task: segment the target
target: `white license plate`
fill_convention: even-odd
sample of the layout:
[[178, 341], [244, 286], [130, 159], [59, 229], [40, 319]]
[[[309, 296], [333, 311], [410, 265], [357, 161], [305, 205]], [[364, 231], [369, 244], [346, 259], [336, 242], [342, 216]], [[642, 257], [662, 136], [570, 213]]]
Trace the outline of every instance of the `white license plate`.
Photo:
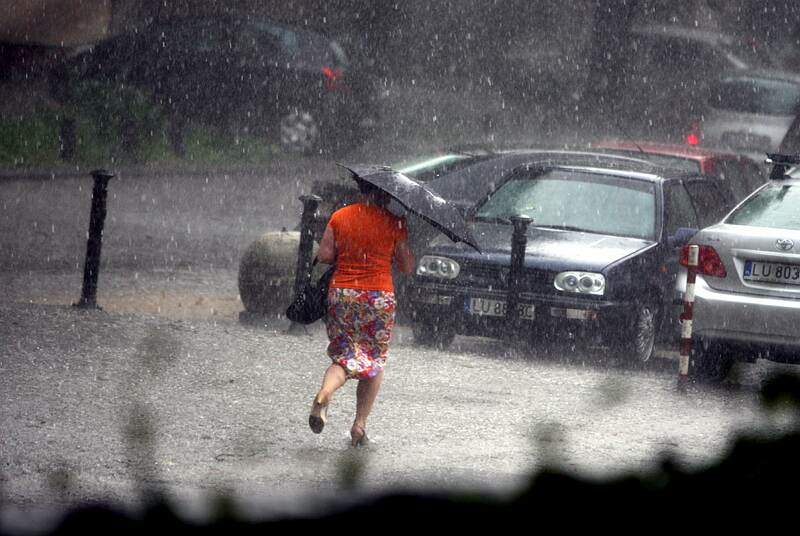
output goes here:
[[746, 261], [744, 269], [743, 278], [749, 281], [753, 281], [768, 282], [800, 285], [800, 265], [755, 261]]
[[[467, 304], [467, 310], [470, 314], [482, 316], [505, 317], [507, 306], [506, 301], [484, 298], [470, 298]], [[519, 303], [517, 307], [520, 318], [527, 320], [534, 320], [534, 306], [530, 304]]]

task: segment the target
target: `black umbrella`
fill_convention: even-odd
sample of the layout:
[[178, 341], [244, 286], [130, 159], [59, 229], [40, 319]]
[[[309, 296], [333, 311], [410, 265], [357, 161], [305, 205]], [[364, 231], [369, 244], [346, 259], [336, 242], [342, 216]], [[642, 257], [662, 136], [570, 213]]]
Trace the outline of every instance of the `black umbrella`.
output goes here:
[[479, 248], [459, 210], [443, 198], [420, 183], [387, 166], [363, 165], [346, 165], [338, 164], [352, 173], [354, 177], [369, 183], [387, 193], [408, 210], [419, 216], [438, 229], [452, 240], [456, 242], [463, 242], [480, 252]]

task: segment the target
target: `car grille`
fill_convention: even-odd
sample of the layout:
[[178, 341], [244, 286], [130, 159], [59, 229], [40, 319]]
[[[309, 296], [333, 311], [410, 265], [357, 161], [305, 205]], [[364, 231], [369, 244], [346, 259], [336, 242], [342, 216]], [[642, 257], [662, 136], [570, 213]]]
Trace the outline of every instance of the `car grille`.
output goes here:
[[[504, 291], [508, 289], [509, 268], [499, 265], [477, 264], [462, 265], [458, 278], [454, 281], [461, 286]], [[553, 291], [553, 283], [556, 272], [528, 269], [523, 272], [522, 281], [522, 292], [540, 293], [544, 292], [549, 293]]]

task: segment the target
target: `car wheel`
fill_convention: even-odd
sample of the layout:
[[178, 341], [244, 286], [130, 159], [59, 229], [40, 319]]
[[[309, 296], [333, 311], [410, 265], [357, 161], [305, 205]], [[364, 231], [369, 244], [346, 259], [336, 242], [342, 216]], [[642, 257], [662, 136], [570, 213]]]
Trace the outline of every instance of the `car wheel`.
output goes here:
[[446, 349], [453, 342], [455, 335], [455, 331], [451, 328], [445, 327], [431, 323], [414, 323], [412, 328], [414, 339], [418, 345], [440, 349]]
[[689, 375], [693, 378], [701, 382], [710, 383], [718, 383], [725, 379], [732, 367], [735, 361], [733, 357], [726, 352], [724, 348], [719, 345], [700, 340], [694, 342], [693, 349], [689, 364]]
[[295, 107], [281, 117], [279, 122], [280, 144], [283, 150], [290, 153], [303, 154], [310, 154], [319, 147], [321, 130], [318, 117], [308, 109], [300, 107]]
[[623, 353], [622, 358], [641, 364], [648, 362], [653, 356], [655, 349], [657, 318], [657, 309], [651, 305], [638, 305], [630, 324], [629, 328], [619, 335], [625, 338], [619, 344], [619, 351]]

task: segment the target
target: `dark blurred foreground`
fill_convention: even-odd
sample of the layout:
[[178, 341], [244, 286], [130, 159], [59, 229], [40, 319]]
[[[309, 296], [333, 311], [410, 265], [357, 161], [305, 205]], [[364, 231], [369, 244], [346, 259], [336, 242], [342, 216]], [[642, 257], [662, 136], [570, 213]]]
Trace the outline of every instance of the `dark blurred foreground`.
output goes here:
[[[733, 529], [748, 521], [758, 522], [760, 529], [789, 520], [795, 495], [791, 490], [800, 475], [800, 376], [781, 374], [763, 383], [761, 395], [764, 406], [773, 411], [791, 412], [795, 424], [792, 432], [777, 436], [750, 433], [736, 439], [726, 457], [717, 463], [697, 471], [685, 471], [672, 459], [665, 457], [657, 469], [641, 475], [631, 475], [607, 480], [593, 479], [550, 469], [537, 473], [523, 492], [508, 500], [462, 493], [418, 494], [407, 492], [378, 496], [344, 508], [320, 504], [318, 516], [277, 518], [265, 521], [250, 521], [237, 514], [231, 501], [223, 497], [217, 503], [207, 524], [190, 523], [180, 518], [165, 500], [152, 499], [141, 515], [132, 515], [121, 509], [106, 505], [88, 505], [69, 512], [50, 534], [85, 534], [95, 532], [122, 535], [161, 531], [177, 534], [224, 533], [228, 534], [295, 533], [302, 530], [354, 531], [426, 529], [458, 531], [524, 527], [569, 529], [652, 528], [665, 529], [700, 528]], [[354, 466], [349, 469], [356, 476], [360, 468]]]

